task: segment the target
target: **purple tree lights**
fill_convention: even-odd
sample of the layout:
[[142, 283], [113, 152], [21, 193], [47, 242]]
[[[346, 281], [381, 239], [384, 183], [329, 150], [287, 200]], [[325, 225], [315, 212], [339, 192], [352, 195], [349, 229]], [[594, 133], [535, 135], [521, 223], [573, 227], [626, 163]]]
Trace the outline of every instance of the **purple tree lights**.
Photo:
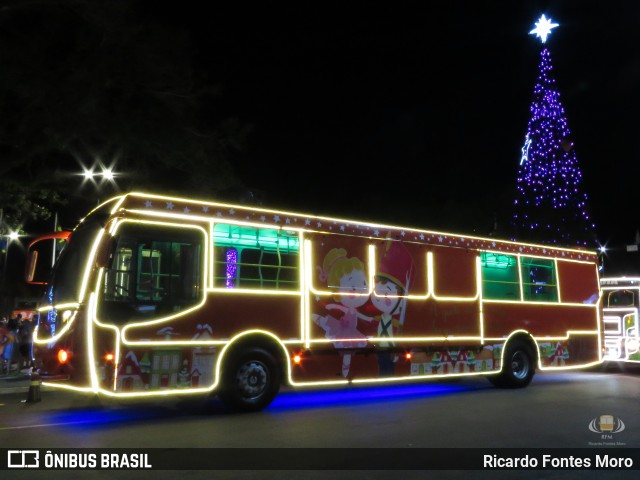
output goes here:
[[226, 288], [235, 288], [236, 284], [237, 273], [237, 269], [238, 251], [235, 249], [229, 249], [226, 253], [226, 279], [225, 284]]
[[568, 128], [564, 109], [560, 103], [559, 94], [552, 73], [552, 65], [549, 49], [542, 48], [538, 76], [530, 109], [531, 113], [517, 177], [517, 188], [512, 221], [515, 238], [520, 241], [593, 248], [597, 245], [595, 227], [587, 207], [587, 195], [582, 189], [582, 175]]

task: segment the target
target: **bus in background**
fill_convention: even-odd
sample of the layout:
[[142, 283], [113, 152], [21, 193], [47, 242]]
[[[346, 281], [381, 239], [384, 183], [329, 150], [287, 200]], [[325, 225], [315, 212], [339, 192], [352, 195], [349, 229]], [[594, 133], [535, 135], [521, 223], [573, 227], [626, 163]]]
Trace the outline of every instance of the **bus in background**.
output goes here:
[[14, 301], [14, 305], [9, 318], [16, 318], [19, 313], [22, 319], [28, 321], [32, 321], [37, 314], [38, 298], [22, 297], [17, 297]]
[[640, 304], [640, 277], [603, 277], [600, 282], [603, 295], [603, 312], [605, 360], [636, 362], [640, 362], [640, 333], [638, 315]]
[[[227, 404], [239, 410], [259, 410], [270, 404], [283, 383], [294, 387], [416, 381], [451, 376], [484, 376], [498, 387], [526, 387], [536, 371], [571, 369], [599, 364], [603, 359], [602, 344], [601, 299], [596, 252], [507, 241], [221, 203], [142, 193], [129, 193], [108, 200], [88, 214], [72, 232], [47, 284], [34, 337], [36, 366], [46, 385], [117, 398], [194, 394], [216, 394]], [[37, 251], [50, 251], [45, 239], [30, 246], [28, 280], [40, 283]]]

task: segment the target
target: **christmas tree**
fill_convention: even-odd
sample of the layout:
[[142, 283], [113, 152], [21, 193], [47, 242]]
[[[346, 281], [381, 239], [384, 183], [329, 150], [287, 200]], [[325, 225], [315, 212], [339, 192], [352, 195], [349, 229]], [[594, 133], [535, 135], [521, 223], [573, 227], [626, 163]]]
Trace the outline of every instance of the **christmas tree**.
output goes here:
[[[531, 115], [528, 125], [517, 177], [517, 189], [512, 224], [516, 240], [564, 246], [596, 247], [595, 227], [587, 207], [587, 195], [582, 189], [582, 175], [568, 127], [565, 113], [552, 71], [552, 64], [549, 50], [543, 46], [540, 56], [539, 72], [530, 109]], [[551, 29], [557, 26], [543, 16], [532, 32], [541, 38], [543, 45]]]

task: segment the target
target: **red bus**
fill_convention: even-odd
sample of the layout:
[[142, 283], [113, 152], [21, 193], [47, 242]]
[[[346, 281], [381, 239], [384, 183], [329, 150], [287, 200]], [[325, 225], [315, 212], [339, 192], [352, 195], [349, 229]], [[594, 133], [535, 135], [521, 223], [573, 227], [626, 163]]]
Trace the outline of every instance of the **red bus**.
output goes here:
[[[282, 383], [295, 387], [424, 380], [446, 376], [482, 375], [499, 387], [525, 387], [537, 371], [588, 367], [602, 361], [601, 297], [595, 252], [499, 240], [144, 193], [130, 193], [110, 199], [89, 213], [72, 233], [48, 283], [34, 339], [37, 368], [46, 385], [121, 398], [176, 394], [215, 394], [232, 407], [243, 410], [259, 410], [271, 403]], [[31, 265], [38, 249], [38, 241], [31, 248]]]

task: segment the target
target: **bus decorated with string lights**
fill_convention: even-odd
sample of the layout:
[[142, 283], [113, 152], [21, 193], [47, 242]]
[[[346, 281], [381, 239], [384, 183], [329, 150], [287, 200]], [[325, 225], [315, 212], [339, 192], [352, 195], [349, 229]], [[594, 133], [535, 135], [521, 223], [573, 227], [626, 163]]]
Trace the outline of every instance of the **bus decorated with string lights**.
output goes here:
[[640, 277], [605, 277], [600, 280], [603, 297], [603, 313], [605, 360], [612, 361], [640, 362], [640, 333], [638, 315], [638, 311], [640, 307]]
[[[112, 397], [136, 397], [212, 393], [237, 410], [259, 410], [269, 405], [283, 384], [295, 387], [414, 381], [445, 377], [483, 376], [499, 387], [526, 387], [536, 371], [557, 370], [591, 366], [602, 361], [601, 301], [596, 252], [528, 244], [220, 203], [131, 192], [111, 199], [95, 209], [75, 228], [50, 277], [34, 338], [37, 369], [45, 385]], [[28, 280], [36, 282], [38, 241], [30, 247]]]

